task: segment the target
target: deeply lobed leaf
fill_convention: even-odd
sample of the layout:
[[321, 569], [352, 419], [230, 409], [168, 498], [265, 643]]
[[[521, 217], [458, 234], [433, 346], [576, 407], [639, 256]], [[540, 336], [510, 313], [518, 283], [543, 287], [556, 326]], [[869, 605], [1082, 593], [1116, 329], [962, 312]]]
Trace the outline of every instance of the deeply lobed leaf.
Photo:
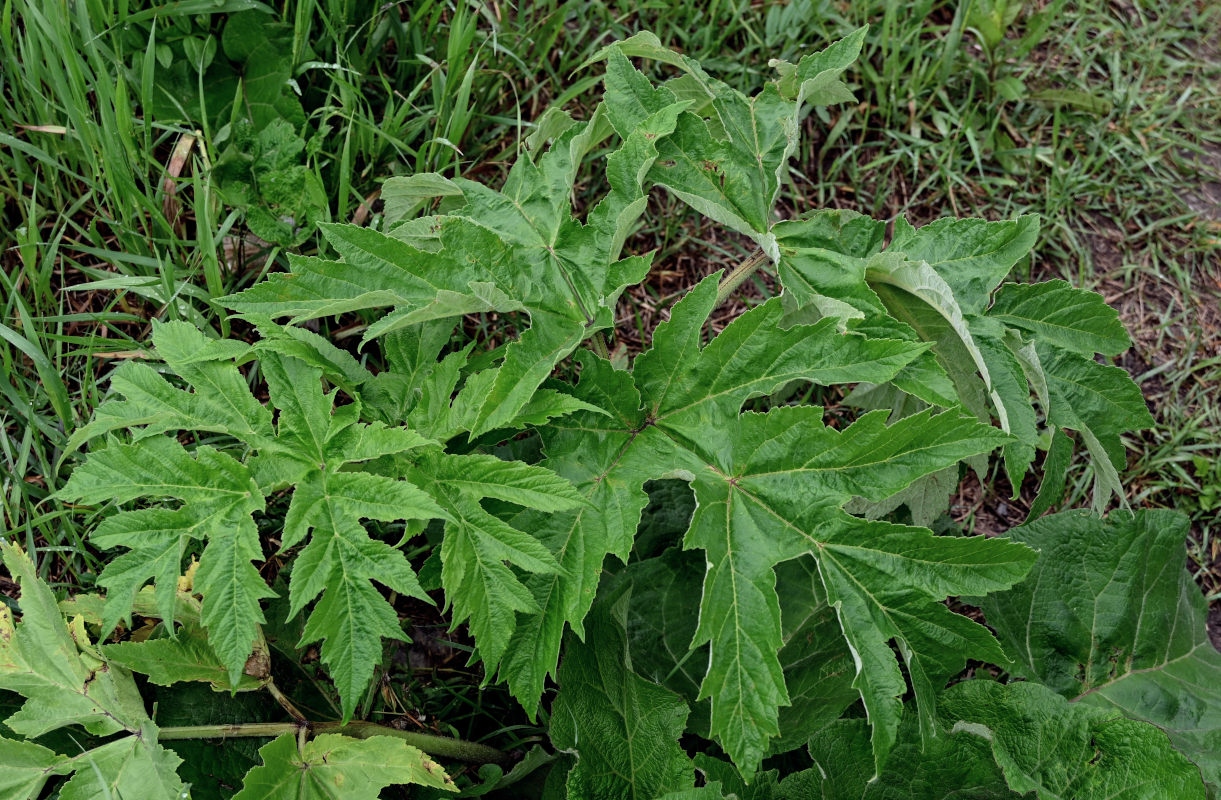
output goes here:
[[[693, 645], [710, 644], [710, 662], [697, 699], [711, 698], [711, 731], [749, 777], [777, 730], [777, 708], [790, 703], [778, 655], [783, 641], [773, 565], [807, 554], [814, 556], [845, 633], [856, 652], [873, 652], [873, 664], [858, 670], [858, 689], [875, 719], [877, 760], [884, 760], [897, 721], [897, 699], [907, 688], [887, 644], [892, 637], [908, 643], [908, 666], [921, 698], [955, 670], [935, 648], [950, 642], [985, 659], [1004, 660], [987, 631], [947, 611], [934, 601], [976, 585], [987, 592], [1019, 581], [1033, 559], [1028, 550], [999, 541], [938, 539], [926, 531], [863, 524], [838, 509], [855, 494], [879, 498], [900, 490], [917, 477], [993, 447], [1004, 434], [953, 413], [939, 419], [928, 412], [886, 428], [881, 415], [869, 415], [841, 433], [825, 426], [818, 408], [777, 408], [765, 414], [738, 414], [743, 401], [798, 379], [817, 381], [884, 380], [925, 349], [919, 345], [840, 334], [831, 323], [785, 329], [760, 323], [781, 310], [774, 300], [738, 319], [704, 348], [698, 335], [716, 296], [712, 278], [674, 307], [671, 320], [656, 331], [653, 349], [638, 359], [629, 384], [588, 356], [579, 390], [615, 382], [626, 384], [615, 392], [619, 420], [576, 415], [553, 425], [556, 433], [546, 436], [547, 464], [593, 495], [610, 491], [621, 527], [579, 547], [598, 546], [590, 565], [611, 551], [607, 540], [630, 543], [643, 504], [642, 479], [681, 475], [696, 488], [697, 510], [684, 544], [705, 550], [709, 566]], [[541, 675], [507, 674], [511, 686], [528, 705], [541, 685]], [[563, 452], [604, 453], [609, 470], [591, 473], [586, 463], [565, 465]], [[534, 638], [516, 645], [550, 660]], [[576, 520], [566, 535], [596, 532]], [[564, 590], [562, 579], [547, 583], [548, 591]], [[530, 632], [556, 631], [554, 621]], [[930, 622], [943, 632], [929, 636]]]

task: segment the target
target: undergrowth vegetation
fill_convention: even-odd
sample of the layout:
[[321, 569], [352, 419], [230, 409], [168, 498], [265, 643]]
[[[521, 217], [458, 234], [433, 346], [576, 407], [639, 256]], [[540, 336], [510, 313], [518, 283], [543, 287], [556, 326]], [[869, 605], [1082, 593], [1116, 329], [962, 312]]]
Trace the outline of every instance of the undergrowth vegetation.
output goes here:
[[602, 4], [456, 6], [302, 2], [279, 9], [233, 0], [161, 10], [7, 3], [0, 24], [5, 99], [4, 412], [6, 608], [0, 609], [0, 782], [6, 797], [296, 797], [358, 796], [723, 797], [1213, 797], [1221, 783], [1221, 659], [1209, 638], [1208, 603], [1217, 599], [1217, 349], [1215, 164], [1218, 99], [1184, 64], [1218, 71], [1181, 21], [1208, 29], [1216, 9], [1099, 10], [983, 3], [836, 8], [809, 3], [645, 8], [627, 15]]

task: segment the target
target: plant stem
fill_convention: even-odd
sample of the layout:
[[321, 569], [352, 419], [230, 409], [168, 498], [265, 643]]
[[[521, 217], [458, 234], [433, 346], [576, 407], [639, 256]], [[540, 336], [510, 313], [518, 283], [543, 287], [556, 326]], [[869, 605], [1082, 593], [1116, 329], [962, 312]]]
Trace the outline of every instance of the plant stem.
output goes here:
[[609, 360], [610, 356], [608, 343], [602, 331], [598, 331], [592, 338], [595, 353], [601, 357]]
[[299, 725], [307, 725], [308, 723], [305, 717], [285, 695], [283, 695], [275, 685], [269, 678], [265, 686], [276, 700], [289, 714]]
[[728, 298], [761, 264], [765, 262], [767, 257], [761, 249], [757, 249], [734, 268], [721, 282], [718, 288], [716, 300], [716, 306], [723, 304]]
[[187, 726], [161, 728], [158, 733], [158, 740], [171, 740], [248, 737], [269, 738], [285, 734], [306, 731], [312, 734], [332, 733], [361, 738], [370, 738], [374, 736], [390, 736], [399, 739], [433, 756], [473, 763], [507, 763], [509, 755], [489, 746], [458, 739], [401, 730], [366, 721], [354, 721], [345, 725], [338, 722], [304, 723], [290, 722]]
[[301, 726], [295, 722], [285, 722], [283, 723], [244, 723], [190, 726], [165, 727], [158, 730], [158, 740], [172, 740], [245, 737], [275, 737], [285, 733], [294, 732]]

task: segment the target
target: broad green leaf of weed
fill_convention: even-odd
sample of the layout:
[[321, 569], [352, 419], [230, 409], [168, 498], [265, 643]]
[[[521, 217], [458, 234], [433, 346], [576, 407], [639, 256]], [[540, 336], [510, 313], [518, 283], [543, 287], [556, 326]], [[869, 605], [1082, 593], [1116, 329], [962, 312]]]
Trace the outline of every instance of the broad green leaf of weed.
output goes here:
[[1101, 514], [1112, 496], [1125, 497], [1119, 471], [1125, 468], [1127, 458], [1121, 434], [1151, 427], [1154, 421], [1139, 388], [1123, 368], [1105, 365], [1073, 352], [1038, 343], [1037, 350], [1041, 366], [1046, 376], [1049, 394], [1048, 420], [1059, 429], [1077, 431], [1090, 457], [1094, 472], [1093, 509]]
[[[373, 579], [399, 593], [428, 600], [403, 553], [370, 536], [360, 520], [393, 521], [447, 516], [429, 495], [407, 481], [358, 470], [354, 465], [436, 444], [407, 428], [359, 422], [360, 403], [336, 406], [336, 393], [323, 393], [323, 369], [356, 381], [364, 378], [351, 357], [304, 331], [289, 333], [263, 320], [273, 335], [260, 348], [262, 372], [268, 383], [271, 407], [255, 400], [232, 359], [247, 357], [249, 346], [210, 339], [183, 323], [164, 323], [153, 330], [157, 352], [195, 391], [179, 390], [148, 367], [137, 368], [146, 379], [138, 392], [129, 382], [115, 387], [126, 395], [102, 406], [108, 428], [134, 424], [132, 444], [113, 443], [92, 453], [64, 487], [63, 495], [89, 504], [171, 498], [182, 502], [179, 507], [153, 506], [108, 516], [91, 536], [100, 548], [130, 548], [107, 565], [98, 582], [109, 590], [102, 621], [107, 631], [129, 616], [137, 592], [150, 579], [154, 581], [160, 619], [174, 621], [176, 580], [190, 540], [205, 542], [194, 589], [204, 596], [201, 616], [210, 644], [236, 684], [264, 618], [259, 601], [274, 596], [252, 563], [264, 558], [251, 513], [263, 510], [265, 493], [291, 487], [293, 491], [284, 522], [281, 550], [305, 543], [294, 564], [289, 595], [293, 615], [322, 595], [306, 622], [305, 643], [322, 639], [321, 658], [339, 687], [345, 715], [350, 714], [381, 654], [381, 639], [405, 637], [394, 610], [369, 582]], [[149, 427], [156, 433], [179, 429], [223, 432], [256, 451], [243, 462], [211, 446], [199, 446], [192, 453], [170, 437], [149, 435]], [[145, 405], [153, 408], [152, 422], [146, 424]], [[274, 427], [270, 409], [279, 410]]]
[[[613, 583], [605, 584], [603, 591], [613, 590], [624, 583], [631, 585], [631, 601], [625, 626], [635, 673], [675, 692], [693, 706], [693, 713], [687, 723], [688, 732], [708, 736], [709, 716], [706, 703], [696, 703], [707, 662], [707, 647], [690, 648], [698, 620], [691, 612], [691, 601], [701, 590], [705, 566], [698, 554], [675, 547], [656, 557], [633, 562], [612, 578]], [[690, 525], [689, 515], [682, 523], [678, 540]]]
[[72, 759], [33, 742], [13, 740], [0, 737], [0, 791], [6, 799], [22, 800], [37, 798], [49, 778], [72, 772]]
[[457, 791], [448, 775], [424, 753], [398, 739], [383, 735], [360, 739], [333, 734], [324, 734], [307, 741], [299, 749], [297, 737], [286, 733], [263, 747], [258, 751], [263, 763], [248, 772], [236, 800], [375, 800], [385, 787], [393, 785], [417, 785], [452, 791]]
[[921, 738], [918, 721], [906, 715], [895, 746], [882, 771], [874, 779], [867, 721], [854, 719], [840, 719], [813, 736], [808, 747], [816, 765], [816, 797], [831, 799], [936, 798], [984, 797], [1001, 799], [1034, 796], [1046, 800], [1128, 797], [1204, 798], [1204, 789], [1195, 766], [1171, 747], [1164, 734], [1151, 725], [1127, 719], [1112, 710], [1071, 703], [1038, 683], [1018, 682], [1005, 686], [983, 678], [961, 682], [944, 692], [938, 702], [941, 729], [935, 739]]
[[1203, 799], [1206, 795], [1197, 766], [1173, 748], [1165, 733], [1147, 723], [1126, 718], [1117, 709], [1070, 702], [1044, 686], [1029, 682], [1018, 682], [1005, 686], [986, 680], [969, 680], [950, 688], [940, 702], [941, 714], [954, 731], [980, 737], [988, 743], [1010, 789], [1022, 794], [1033, 792], [1042, 800], [1087, 800], [1128, 796]]
[[944, 218], [915, 229], [904, 219], [898, 219], [887, 251], [905, 254], [908, 261], [925, 261], [947, 284], [964, 314], [980, 314], [986, 309], [991, 295], [1018, 262], [1028, 254], [1036, 242], [1040, 226], [1038, 215], [1025, 215], [1012, 220], [988, 221], [970, 218]]
[[320, 371], [299, 360], [268, 354], [261, 360], [272, 402], [278, 409], [276, 451], [268, 457], [276, 462], [274, 487], [287, 482], [295, 488], [285, 518], [281, 550], [309, 541], [296, 557], [289, 585], [290, 616], [294, 616], [321, 594], [321, 598], [308, 617], [301, 644], [322, 640], [321, 658], [339, 688], [345, 717], [349, 716], [381, 656], [381, 638], [406, 638], [394, 609], [369, 582], [375, 580], [398, 593], [430, 602], [403, 553], [370, 536], [360, 520], [426, 519], [447, 516], [426, 493], [410, 482], [356, 470], [347, 465], [413, 450], [431, 443], [410, 429], [358, 422], [359, 405], [334, 406], [335, 396], [323, 393]]
[[301, 327], [276, 324], [268, 319], [251, 319], [256, 323], [261, 338], [256, 344], [254, 350], [259, 353], [270, 351], [302, 361], [320, 370], [324, 378], [350, 395], [356, 395], [356, 389], [376, 377], [359, 362], [351, 353], [336, 346], [326, 337]]
[[108, 399], [96, 409], [91, 420], [74, 432], [65, 449], [70, 453], [94, 437], [119, 429], [128, 429], [136, 439], [176, 430], [224, 433], [256, 445], [271, 435], [271, 413], [253, 397], [236, 363], [248, 356], [251, 347], [238, 341], [210, 339], [193, 326], [180, 322], [154, 323], [152, 340], [156, 353], [172, 371], [188, 383], [195, 391], [176, 388], [153, 367], [137, 360], [124, 361], [110, 376], [110, 392], [125, 399]]
[[1098, 293], [1072, 288], [1066, 281], [1054, 280], [1036, 284], [1005, 284], [997, 294], [987, 315], [1012, 327], [1023, 329], [1047, 344], [1091, 358], [1096, 353], [1115, 357], [1131, 346], [1131, 339], [1118, 318], [1118, 314]]
[[[776, 271], [784, 288], [783, 297], [791, 320], [807, 322], [830, 317], [842, 327], [871, 336], [919, 341], [919, 335], [912, 326], [889, 315], [881, 300], [866, 281], [866, 271], [871, 259], [881, 252], [885, 233], [885, 224], [853, 212], [833, 210], [813, 214], [803, 219], [780, 222], [774, 228], [781, 249]], [[934, 351], [930, 350], [911, 361], [892, 381], [896, 387], [931, 405], [951, 407], [962, 402], [952, 381]]]
[[[812, 733], [834, 720], [860, 697], [851, 682], [857, 672], [833, 608], [828, 606], [817, 564], [812, 558], [801, 558], [779, 564], [776, 571], [783, 639], [779, 659], [791, 705], [779, 708], [780, 735], [769, 744], [772, 752], [784, 752], [804, 745]], [[691, 598], [700, 594], [705, 564], [695, 552], [681, 552], [675, 548], [658, 557], [632, 563], [614, 579], [632, 584], [632, 599], [628, 620], [628, 635], [635, 672], [676, 692], [693, 706], [686, 732], [707, 736], [709, 720], [708, 702], [696, 702], [708, 661], [708, 647], [688, 649], [698, 621], [691, 612]]]
[[306, 144], [295, 125], [277, 116], [261, 125], [243, 120], [235, 125], [230, 143], [218, 160], [213, 173], [220, 193], [229, 204], [246, 212], [246, 222], [252, 233], [265, 241], [286, 246], [297, 246], [312, 236], [318, 223], [329, 222], [329, 207], [321, 181], [304, 160]]
[[922, 742], [918, 722], [909, 714], [901, 725], [896, 743], [884, 768], [875, 778], [868, 721], [863, 719], [839, 719], [819, 732], [809, 741], [809, 751], [816, 767], [811, 771], [818, 776], [806, 797], [834, 800], [956, 800], [966, 797], [993, 800], [1016, 800], [1023, 795], [1009, 790], [985, 739], [976, 735], [943, 731], [933, 739]]
[[1173, 512], [1148, 510], [1135, 513], [1115, 511], [1105, 520], [1078, 510], [1044, 517], [1012, 531], [1011, 536], [1040, 550], [1039, 559], [1027, 580], [1011, 589], [986, 598], [980, 606], [1016, 661], [1015, 673], [1075, 700], [1077, 704], [1121, 713], [1130, 718], [1149, 722], [1165, 731], [1171, 742], [1198, 765], [1208, 784], [1221, 787], [1221, 659], [1207, 635], [1207, 603], [1184, 566], [1183, 543], [1189, 532], [1186, 518]]
[[[1115, 314], [1097, 294], [1073, 289], [1061, 280], [1028, 286], [999, 285], [1034, 243], [1039, 225], [1033, 215], [1000, 222], [943, 219], [917, 229], [905, 222], [897, 225], [890, 245], [882, 250], [882, 224], [851, 212], [829, 211], [774, 226], [782, 251], [777, 270], [789, 301], [790, 319], [834, 318], [847, 330], [934, 343], [925, 361], [917, 361], [893, 380], [894, 386], [934, 406], [962, 405], [982, 420], [995, 419], [1016, 438], [1003, 447], [1010, 483], [1018, 488], [1039, 447], [1048, 446], [1030, 395], [1035, 393], [1051, 431], [1078, 431], [1095, 471], [1094, 508], [1102, 510], [1113, 496], [1123, 497], [1118, 474], [1125, 461], [1120, 434], [1153, 424], [1136, 386], [1123, 371], [1094, 362], [1094, 354], [1116, 355], [1130, 343]], [[970, 462], [980, 472], [984, 461]]]
[[796, 149], [802, 106], [808, 101], [819, 105], [853, 99], [838, 77], [857, 59], [864, 36], [864, 27], [820, 53], [803, 58], [797, 65], [777, 62], [781, 77], [750, 98], [708, 75], [694, 60], [665, 49], [650, 33], [605, 48], [594, 57], [607, 59], [607, 107], [612, 123], [621, 134], [637, 125], [640, 120], [680, 99], [673, 84], [656, 87], [628, 62], [628, 55], [655, 59], [681, 68], [699, 106], [680, 115], [674, 135], [658, 143], [658, 156], [647, 177], [705, 216], [752, 239], [774, 262], [780, 258], [772, 231], [773, 211], [788, 160]]
[[[220, 660], [209, 644], [204, 630], [196, 625], [187, 624], [181, 627], [174, 638], [164, 637], [102, 645], [101, 650], [108, 661], [147, 676], [150, 682], [162, 686], [191, 681], [209, 682], [217, 691], [228, 691], [231, 687], [228, 669]], [[236, 685], [236, 689], [257, 689], [261, 684], [255, 677], [243, 674]]]
[[478, 454], [460, 455], [428, 452], [405, 472], [431, 495], [448, 514], [440, 552], [442, 581], [448, 602], [453, 605], [453, 625], [468, 621], [489, 677], [501, 659], [517, 626], [517, 613], [537, 614], [537, 602], [511, 565], [530, 574], [559, 574], [565, 570], [532, 528], [514, 526], [483, 509], [480, 499], [494, 498], [550, 514], [586, 506], [586, 501], [566, 479], [545, 468]]
[[488, 311], [528, 313], [531, 324], [505, 350], [503, 364], [494, 368], [485, 383], [473, 384], [464, 402], [475, 410], [471, 433], [475, 437], [510, 421], [531, 399], [557, 363], [587, 337], [612, 324], [614, 303], [624, 288], [643, 279], [650, 262], [644, 257], [619, 258], [623, 240], [644, 208], [644, 175], [657, 156], [656, 145], [671, 133], [684, 104], [672, 102], [624, 134], [623, 143], [606, 161], [611, 190], [590, 212], [584, 224], [573, 218], [569, 198], [583, 155], [603, 137], [597, 120], [571, 127], [536, 162], [528, 152], [519, 156], [499, 192], [469, 180], [452, 181], [463, 191], [463, 207], [435, 220], [440, 250], [423, 250], [387, 234], [351, 226], [325, 225], [322, 232], [344, 261], [293, 258], [291, 273], [270, 275], [267, 281], [224, 301], [238, 312], [292, 317], [292, 322], [361, 309], [392, 306], [396, 309], [368, 329], [366, 340], [420, 322]]
[[[856, 669], [834, 610], [826, 602], [825, 591], [814, 559], [801, 558], [779, 564], [776, 569], [782, 619], [782, 646], [778, 656], [792, 705], [779, 708], [780, 736], [770, 742], [771, 752], [785, 752], [804, 745], [811, 734], [834, 720], [860, 696], [852, 684]], [[687, 726], [688, 732], [707, 737], [709, 733], [709, 702], [696, 702], [708, 659], [708, 647], [689, 649], [698, 621], [691, 613], [691, 598], [700, 593], [706, 565], [697, 553], [671, 549], [661, 556], [632, 563], [616, 579], [632, 583], [632, 599], [627, 626], [634, 667], [639, 674], [677, 692], [693, 706]]]
[[186, 793], [186, 787], [178, 776], [177, 769], [183, 760], [175, 753], [156, 743], [157, 727], [151, 722], [145, 722], [138, 733], [100, 746], [77, 757], [76, 772], [60, 789], [58, 797], [64, 800], [93, 800], [100, 797], [120, 797], [179, 798]]
[[1018, 496], [1024, 476], [1035, 458], [1037, 447], [1041, 443], [1037, 412], [1031, 400], [1031, 387], [1027, 377], [1029, 373], [1015, 352], [1005, 342], [1006, 329], [989, 318], [972, 318], [970, 325], [975, 345], [985, 362], [990, 365], [989, 374], [995, 396], [994, 407], [1003, 409], [1008, 430], [1016, 439], [1003, 447], [1004, 463], [1014, 497]]
[[831, 723], [859, 698], [859, 694], [853, 685], [856, 671], [851, 649], [842, 635], [836, 610], [829, 605], [816, 561], [808, 556], [777, 565], [777, 593], [780, 598], [783, 645], [778, 655], [783, 671], [791, 705], [780, 708], [779, 717], [780, 734], [771, 744], [772, 752], [785, 752], [804, 745], [812, 733]]
[[194, 585], [205, 597], [201, 618], [209, 633], [211, 646], [228, 667], [231, 681], [238, 681], [263, 617], [259, 601], [273, 595], [251, 562], [264, 559], [252, 513], [264, 508], [264, 496], [246, 465], [209, 446], [201, 446], [192, 454], [174, 439], [159, 435], [130, 444], [113, 443], [91, 453], [60, 492], [67, 499], [94, 504], [164, 497], [182, 502], [176, 509], [162, 506], [120, 512], [106, 519], [90, 538], [100, 548], [126, 547], [130, 550], [109, 563], [97, 581], [109, 591], [102, 624], [106, 633], [129, 617], [135, 594], [150, 578], [156, 584], [160, 618], [171, 622], [174, 618], [176, 585], [185, 548], [191, 539], [205, 543]]
[[880, 298], [890, 314], [913, 328], [922, 340], [934, 342], [942, 364], [954, 382], [961, 402], [981, 420], [990, 420], [989, 400], [1005, 431], [1010, 431], [1009, 412], [990, 373], [989, 365], [974, 337], [953, 289], [928, 262], [910, 260], [889, 250], [870, 259], [866, 265], [865, 279]]
[[142, 702], [129, 673], [121, 670], [110, 670], [94, 675], [101, 662], [88, 643], [83, 651], [63, 618], [49, 588], [39, 581], [28, 557], [14, 545], [4, 544], [3, 548], [4, 564], [23, 589], [21, 601], [22, 616], [20, 624], [14, 626], [11, 610], [7, 606], [0, 610], [0, 622], [5, 633], [0, 638], [0, 687], [26, 697], [24, 706], [4, 723], [16, 733], [32, 738], [66, 725], [78, 724], [94, 735], [107, 735], [122, 731], [136, 732], [147, 719]]
[[[655, 334], [652, 350], [638, 358], [631, 374], [614, 372], [605, 362], [586, 356], [577, 395], [612, 411], [609, 417], [588, 418], [578, 414], [555, 423], [544, 434], [546, 465], [572, 480], [597, 508], [614, 510], [589, 520], [581, 511], [542, 522], [540, 533], [569, 575], [531, 579], [543, 613], [520, 627], [501, 674], [528, 708], [534, 705], [558, 652], [558, 636], [565, 624], [576, 627], [584, 615], [606, 553], [625, 560], [645, 501], [644, 479], [680, 476], [694, 484], [698, 507], [683, 546], [703, 549], [709, 564], [693, 646], [710, 644], [710, 661], [698, 697], [711, 699], [711, 730], [747, 776], [754, 772], [777, 728], [778, 707], [791, 703], [777, 654], [784, 642], [773, 566], [812, 553], [846, 639], [861, 658], [855, 684], [873, 718], [878, 761], [883, 761], [898, 722], [899, 700], [908, 687], [888, 643], [893, 638], [904, 642], [908, 670], [926, 711], [935, 682], [952, 674], [969, 651], [986, 660], [1005, 660], [986, 630], [950, 612], [936, 601], [974, 585], [1002, 588], [1022, 578], [1032, 559], [1030, 551], [999, 540], [936, 538], [928, 530], [862, 521], [840, 510], [853, 495], [880, 500], [923, 476], [1006, 441], [1004, 433], [957, 414], [920, 413], [887, 427], [882, 413], [868, 414], [842, 432], [824, 426], [819, 407], [781, 407], [764, 414], [739, 414], [743, 401], [797, 380], [823, 383], [888, 380], [925, 346], [840, 333], [832, 320], [780, 330], [781, 304], [777, 298], [741, 316], [704, 348], [700, 332], [716, 301], [715, 275], [692, 290]], [[932, 631], [956, 647], [933, 646]]]

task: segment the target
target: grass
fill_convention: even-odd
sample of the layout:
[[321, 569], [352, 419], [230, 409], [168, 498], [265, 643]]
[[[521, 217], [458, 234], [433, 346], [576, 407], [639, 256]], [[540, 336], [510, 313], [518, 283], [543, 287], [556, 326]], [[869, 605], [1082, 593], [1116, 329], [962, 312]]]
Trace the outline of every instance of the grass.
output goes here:
[[[371, 220], [381, 178], [413, 172], [482, 175], [502, 169], [521, 135], [552, 101], [592, 109], [598, 87], [580, 67], [602, 44], [647, 28], [740, 88], [759, 85], [769, 58], [794, 58], [868, 21], [872, 26], [855, 80], [859, 103], [810, 118], [805, 147], [783, 192], [788, 208], [831, 206], [923, 222], [949, 214], [996, 218], [1034, 211], [1045, 219], [1040, 242], [1023, 278], [1061, 277], [1105, 293], [1132, 329], [1137, 346], [1123, 363], [1145, 387], [1159, 424], [1136, 445], [1127, 480], [1133, 504], [1177, 507], [1192, 516], [1196, 535], [1190, 553], [1211, 601], [1221, 599], [1221, 547], [1215, 520], [1221, 485], [1221, 312], [1221, 210], [1207, 203], [1207, 185], [1221, 182], [1220, 6], [1181, 0], [1150, 9], [1124, 2], [1033, 3], [997, 37], [969, 3], [879, 0], [847, 5], [809, 0], [622, 3], [604, 0], [471, 5], [428, 1], [398, 5], [348, 0], [290, 0], [265, 17], [295, 91], [276, 90], [300, 104], [301, 149], [292, 162], [321, 185], [331, 220]], [[4, 0], [0, 5], [0, 274], [2, 401], [0, 516], [5, 531], [41, 553], [46, 576], [69, 586], [89, 586], [99, 564], [81, 539], [90, 521], [51, 496], [64, 478], [63, 443], [105, 395], [105, 377], [117, 359], [140, 357], [151, 319], [180, 319], [227, 334], [228, 322], [211, 301], [284, 264], [286, 251], [312, 252], [319, 241], [271, 247], [249, 231], [249, 210], [223, 190], [212, 170], [235, 140], [235, 123], [252, 105], [213, 116], [206, 105], [164, 114], [163, 59], [184, 69], [184, 97], [204, 85], [203, 53], [226, 60], [225, 16], [209, 4], [186, 2], [167, 15], [150, 6]], [[659, 249], [653, 278], [621, 306], [619, 343], [630, 350], [645, 341], [657, 314], [697, 277], [739, 262], [750, 249], [718, 230], [695, 227], [674, 201], [658, 196], [660, 224], [636, 233], [632, 245]], [[746, 286], [744, 300], [775, 289], [765, 271]], [[1083, 497], [1090, 477], [1081, 475], [1075, 491]], [[252, 84], [257, 65], [240, 64]], [[231, 0], [231, 12], [254, 4]]]

